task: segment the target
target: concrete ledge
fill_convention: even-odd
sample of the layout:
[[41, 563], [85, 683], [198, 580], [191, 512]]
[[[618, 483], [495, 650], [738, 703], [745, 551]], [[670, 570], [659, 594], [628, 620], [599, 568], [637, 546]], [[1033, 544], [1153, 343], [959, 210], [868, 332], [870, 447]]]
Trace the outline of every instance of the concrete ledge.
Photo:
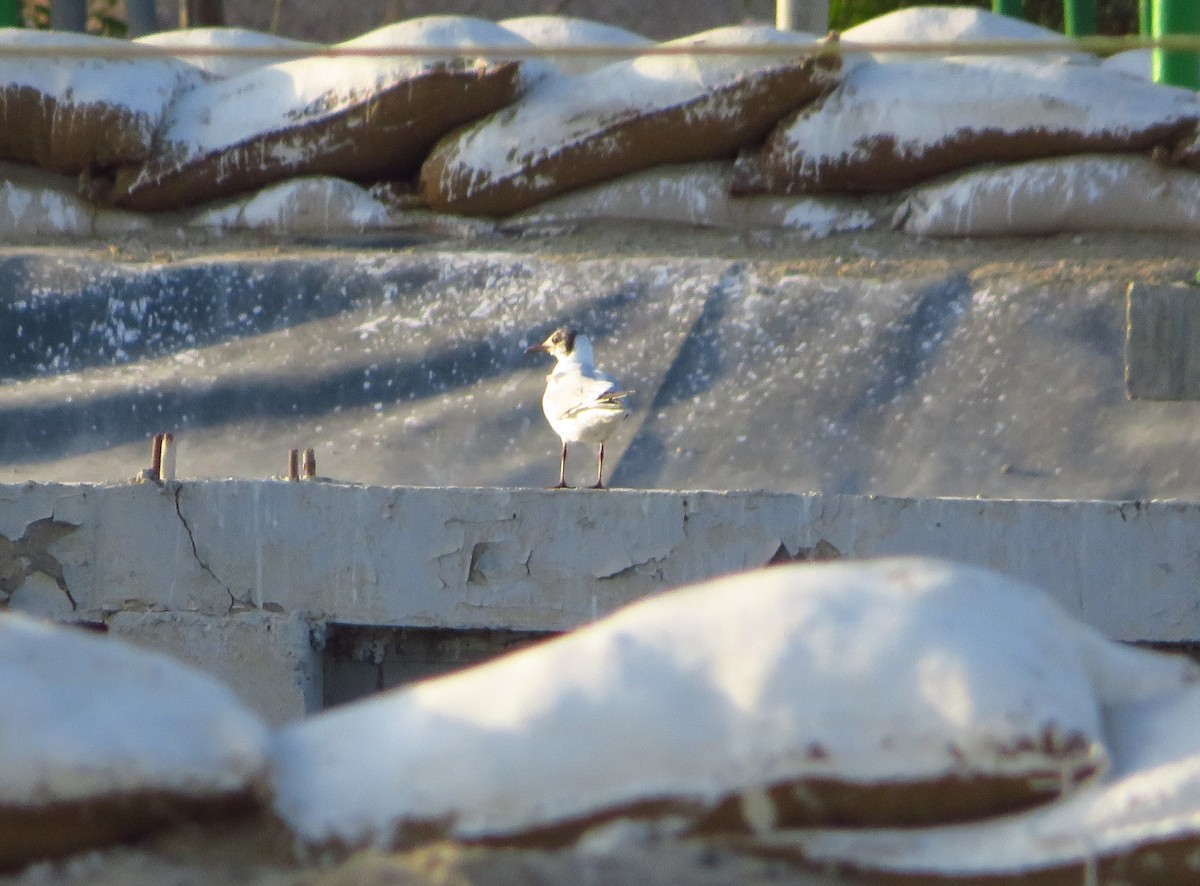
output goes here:
[[30, 484], [0, 488], [0, 603], [20, 604], [24, 582], [36, 582], [39, 598], [68, 593], [80, 612], [110, 613], [136, 608], [224, 615], [246, 608], [301, 616], [316, 623], [533, 631], [567, 630], [649, 593], [815, 550], [856, 557], [919, 552], [988, 567], [1046, 588], [1071, 611], [1115, 639], [1180, 643], [1200, 638], [1200, 563], [1194, 541], [1200, 534], [1200, 504], [916, 499], [758, 492], [556, 491], [523, 489], [367, 487], [308, 482], [222, 481], [159, 486]]
[[192, 612], [120, 611], [106, 619], [109, 633], [131, 643], [173, 656], [210, 673], [228, 685], [244, 703], [274, 727], [322, 709], [322, 664], [320, 650], [313, 641], [313, 630], [305, 619], [295, 614], [279, 615], [264, 611], [241, 612], [219, 617]]

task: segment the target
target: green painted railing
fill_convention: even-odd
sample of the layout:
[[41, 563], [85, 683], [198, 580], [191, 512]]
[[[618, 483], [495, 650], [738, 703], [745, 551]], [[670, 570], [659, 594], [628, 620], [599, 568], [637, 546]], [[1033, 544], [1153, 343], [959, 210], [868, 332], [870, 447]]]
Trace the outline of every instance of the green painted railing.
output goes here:
[[1064, 31], [1067, 36], [1089, 36], [1096, 34], [1096, 20], [1097, 4], [1096, 0], [1064, 0]]
[[22, 5], [20, 0], [0, 0], [0, 27], [15, 27], [22, 25]]
[[[1200, 0], [1138, 0], [1139, 35], [1158, 38], [1174, 35], [1192, 35], [1200, 37]], [[1200, 90], [1200, 52], [1192, 51], [1155, 49], [1153, 56], [1153, 78], [1155, 82]], [[1064, 30], [1067, 36], [1090, 36], [1096, 33], [1097, 0], [1064, 0]], [[1022, 0], [992, 0], [993, 12], [1017, 18], [1023, 18]]]
[[[1151, 33], [1156, 38], [1171, 35], [1200, 35], [1200, 3], [1195, 0], [1153, 0]], [[1157, 82], [1200, 90], [1200, 53], [1189, 51], [1174, 51], [1155, 49], [1153, 60], [1153, 79]]]

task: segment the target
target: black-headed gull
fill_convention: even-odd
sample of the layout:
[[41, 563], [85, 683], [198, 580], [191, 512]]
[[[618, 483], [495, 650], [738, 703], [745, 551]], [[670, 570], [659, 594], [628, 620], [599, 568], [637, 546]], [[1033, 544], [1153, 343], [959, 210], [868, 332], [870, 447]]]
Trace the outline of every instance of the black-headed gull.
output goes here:
[[544, 412], [550, 424], [562, 441], [559, 482], [555, 488], [567, 488], [565, 473], [568, 442], [599, 443], [597, 482], [592, 488], [603, 489], [604, 443], [629, 412], [622, 401], [630, 392], [620, 391], [614, 378], [595, 368], [592, 347], [588, 337], [568, 328], [558, 328], [544, 342], [527, 348], [526, 353], [545, 352], [555, 357], [557, 362], [548, 379], [542, 402]]

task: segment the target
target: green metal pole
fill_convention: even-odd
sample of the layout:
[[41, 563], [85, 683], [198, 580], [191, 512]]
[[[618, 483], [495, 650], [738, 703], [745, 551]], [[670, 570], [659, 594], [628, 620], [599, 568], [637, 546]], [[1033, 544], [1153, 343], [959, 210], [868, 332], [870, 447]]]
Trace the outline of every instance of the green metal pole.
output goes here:
[[1063, 4], [1064, 14], [1064, 30], [1066, 35], [1071, 37], [1082, 36], [1090, 36], [1096, 34], [1096, 18], [1097, 4], [1096, 0], [1064, 0]]
[[0, 27], [18, 27], [23, 25], [21, 4], [20, 0], [0, 0]]
[[1139, 35], [1143, 37], [1150, 37], [1152, 34], [1153, 13], [1152, 0], [1138, 0], [1138, 9]]
[[[1200, 4], [1194, 0], [1154, 0], [1152, 33], [1155, 38], [1171, 35], [1200, 35]], [[1188, 51], [1171, 51], [1156, 49], [1153, 55], [1153, 78], [1155, 82], [1195, 89], [1200, 89], [1200, 53]]]
[[1023, 5], [1022, 0], [992, 0], [992, 9], [994, 13], [1019, 19], [1023, 19]]

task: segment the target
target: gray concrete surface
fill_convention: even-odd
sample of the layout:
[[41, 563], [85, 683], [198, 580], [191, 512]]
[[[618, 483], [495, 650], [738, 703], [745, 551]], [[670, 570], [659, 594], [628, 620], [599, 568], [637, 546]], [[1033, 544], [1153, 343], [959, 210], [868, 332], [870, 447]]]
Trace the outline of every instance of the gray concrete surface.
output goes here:
[[[179, 477], [267, 477], [284, 472], [288, 448], [314, 446], [320, 473], [344, 481], [383, 485], [536, 486], [554, 481], [558, 443], [540, 412], [540, 392], [550, 361], [522, 352], [558, 324], [571, 323], [592, 335], [599, 362], [633, 391], [633, 415], [610, 441], [608, 476], [616, 486], [994, 498], [1200, 499], [1200, 403], [1131, 401], [1124, 397], [1125, 273], [1077, 283], [1006, 273], [1000, 263], [921, 264], [922, 271], [844, 274], [833, 261], [804, 265], [766, 247], [753, 256], [579, 255], [566, 246], [535, 255], [516, 238], [473, 244], [262, 250], [130, 260], [79, 250], [11, 250], [0, 253], [0, 480], [105, 481], [126, 479], [148, 464], [150, 435], [171, 430], [179, 446]], [[568, 465], [577, 481], [591, 475], [593, 453], [577, 446]], [[871, 254], [877, 239], [841, 239], [846, 254]], [[634, 227], [629, 240], [654, 234]]]

